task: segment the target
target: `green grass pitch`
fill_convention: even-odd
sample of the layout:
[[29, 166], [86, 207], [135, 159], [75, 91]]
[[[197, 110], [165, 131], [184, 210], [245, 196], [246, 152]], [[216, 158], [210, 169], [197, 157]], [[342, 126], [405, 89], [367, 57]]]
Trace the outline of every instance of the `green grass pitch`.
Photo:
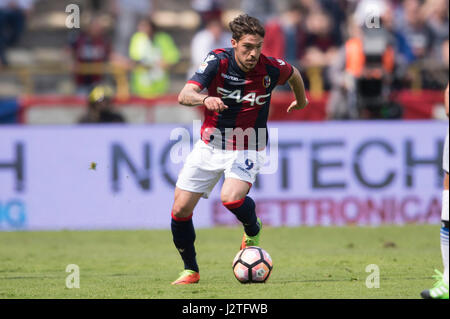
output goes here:
[[[419, 298], [420, 290], [432, 287], [434, 268], [442, 270], [439, 241], [439, 225], [408, 225], [404, 226], [360, 227], [320, 227], [276, 228], [264, 227], [260, 246], [268, 251], [274, 262], [273, 272], [267, 284], [242, 285], [233, 276], [231, 264], [240, 244], [242, 233], [242, 228], [197, 229], [196, 247], [201, 276], [199, 284], [184, 286], [171, 286], [170, 282], [174, 280], [182, 269], [182, 262], [172, 242], [170, 230], [110, 231], [8, 232], [0, 232], [0, 299], [11, 298], [159, 298], [169, 299], [222, 298], [230, 299], [243, 298], [293, 299], [316, 298], [334, 299], [363, 298]], [[77, 264], [80, 270], [80, 288], [66, 288], [67, 264]], [[380, 288], [366, 288], [366, 279], [371, 273], [365, 272], [368, 264], [375, 264], [379, 266]]]

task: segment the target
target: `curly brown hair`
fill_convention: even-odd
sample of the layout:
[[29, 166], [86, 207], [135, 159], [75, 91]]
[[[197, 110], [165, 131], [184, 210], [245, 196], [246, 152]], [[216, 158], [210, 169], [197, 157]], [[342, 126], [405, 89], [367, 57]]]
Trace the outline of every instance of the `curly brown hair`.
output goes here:
[[232, 33], [232, 38], [239, 42], [243, 35], [251, 34], [252, 35], [259, 35], [264, 38], [265, 34], [265, 29], [261, 24], [259, 20], [246, 14], [237, 16], [231, 23], [230, 21], [229, 26]]

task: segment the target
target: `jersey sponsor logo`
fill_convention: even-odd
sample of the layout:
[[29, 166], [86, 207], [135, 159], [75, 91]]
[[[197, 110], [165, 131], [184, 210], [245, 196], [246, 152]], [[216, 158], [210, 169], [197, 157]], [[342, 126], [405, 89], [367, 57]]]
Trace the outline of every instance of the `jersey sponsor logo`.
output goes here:
[[269, 75], [266, 75], [263, 79], [263, 85], [266, 89], [267, 88], [269, 87], [271, 83], [271, 79]]
[[277, 62], [282, 66], [286, 65], [286, 62], [282, 61], [284, 60], [278, 59], [277, 58]]
[[241, 94], [241, 90], [238, 90], [232, 91], [219, 87], [218, 86], [217, 91], [217, 92], [222, 95], [222, 99], [232, 99], [236, 101], [237, 103], [241, 103], [244, 101], [250, 102], [250, 106], [254, 106], [255, 102], [258, 105], [262, 105], [266, 102], [265, 99], [271, 96], [271, 93], [266, 94], [257, 96], [255, 91], [247, 94], [248, 95], [242, 96]]
[[239, 79], [239, 78], [234, 76], [222, 73], [221, 72], [221, 76], [226, 79], [230, 81], [228, 84], [233, 85], [245, 85], [251, 83], [251, 81], [243, 79]]

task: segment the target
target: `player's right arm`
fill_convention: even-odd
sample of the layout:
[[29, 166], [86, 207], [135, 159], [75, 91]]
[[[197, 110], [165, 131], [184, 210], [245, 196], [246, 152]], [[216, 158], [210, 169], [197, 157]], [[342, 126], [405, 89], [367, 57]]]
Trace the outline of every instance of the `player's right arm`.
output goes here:
[[229, 107], [223, 103], [222, 99], [204, 94], [200, 93], [202, 90], [202, 88], [196, 84], [192, 83], [187, 83], [184, 87], [180, 93], [178, 97], [178, 102], [183, 105], [192, 107], [201, 105], [205, 105], [206, 108], [211, 111], [221, 112]]
[[219, 58], [212, 50], [201, 64], [196, 72], [184, 87], [178, 96], [178, 100], [180, 104], [193, 107], [195, 106], [204, 105], [209, 111], [220, 112], [228, 108], [223, 102], [221, 98], [200, 93], [203, 89], [209, 87], [211, 83], [217, 75], [219, 67]]

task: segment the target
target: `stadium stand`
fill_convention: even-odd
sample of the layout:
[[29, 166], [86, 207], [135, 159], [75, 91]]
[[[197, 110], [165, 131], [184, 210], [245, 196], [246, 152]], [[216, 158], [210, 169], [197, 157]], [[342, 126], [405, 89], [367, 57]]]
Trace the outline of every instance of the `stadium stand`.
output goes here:
[[[32, 124], [72, 124], [86, 106], [84, 98], [76, 94], [76, 86], [74, 82], [68, 49], [69, 38], [74, 31], [66, 27], [66, 6], [73, 3], [80, 5], [82, 14], [81, 21], [84, 27], [93, 15], [99, 16], [109, 38], [114, 39], [114, 19], [107, 1], [96, 1], [101, 6], [93, 8], [88, 0], [70, 1], [36, 0], [24, 33], [18, 45], [8, 49], [7, 54], [10, 63], [9, 67], [0, 68], [0, 97], [16, 100], [19, 106], [18, 122]], [[99, 73], [105, 74], [107, 81], [115, 85], [117, 93], [116, 103], [127, 118], [130, 123], [159, 122], [188, 122], [200, 116], [201, 110], [191, 110], [178, 106], [176, 95], [185, 83], [188, 70], [190, 66], [190, 43], [201, 22], [200, 15], [192, 8], [190, 1], [156, 1], [155, 10], [152, 16], [157, 26], [172, 36], [180, 51], [180, 60], [171, 70], [171, 85], [167, 96], [151, 99], [138, 99], [130, 95], [129, 71], [116, 64], [103, 64], [99, 63], [81, 66], [80, 70], [86, 74]], [[392, 94], [392, 99], [403, 107], [402, 118], [413, 119], [440, 117], [442, 113], [435, 110], [441, 108], [442, 96], [440, 92], [448, 80], [448, 54], [446, 64], [432, 62], [437, 60], [423, 59], [409, 64], [401, 89]], [[311, 101], [310, 110], [288, 117], [283, 111], [283, 107], [292, 96], [281, 91], [275, 93], [270, 120], [326, 120], [329, 92], [323, 77], [327, 76], [320, 67], [313, 66], [301, 70], [308, 88]], [[243, 10], [240, 0], [225, 1], [222, 19], [224, 24]], [[276, 1], [279, 14], [295, 2], [307, 10], [312, 10], [306, 6], [308, 1]], [[390, 1], [395, 5], [396, 13], [401, 6], [401, 1]], [[448, 34], [442, 40], [448, 51]], [[448, 2], [444, 19], [448, 25]], [[321, 1], [326, 9], [330, 1]], [[432, 9], [426, 8], [431, 17]], [[336, 8], [332, 7], [330, 12], [335, 13]], [[350, 15], [347, 7], [344, 14]]]

